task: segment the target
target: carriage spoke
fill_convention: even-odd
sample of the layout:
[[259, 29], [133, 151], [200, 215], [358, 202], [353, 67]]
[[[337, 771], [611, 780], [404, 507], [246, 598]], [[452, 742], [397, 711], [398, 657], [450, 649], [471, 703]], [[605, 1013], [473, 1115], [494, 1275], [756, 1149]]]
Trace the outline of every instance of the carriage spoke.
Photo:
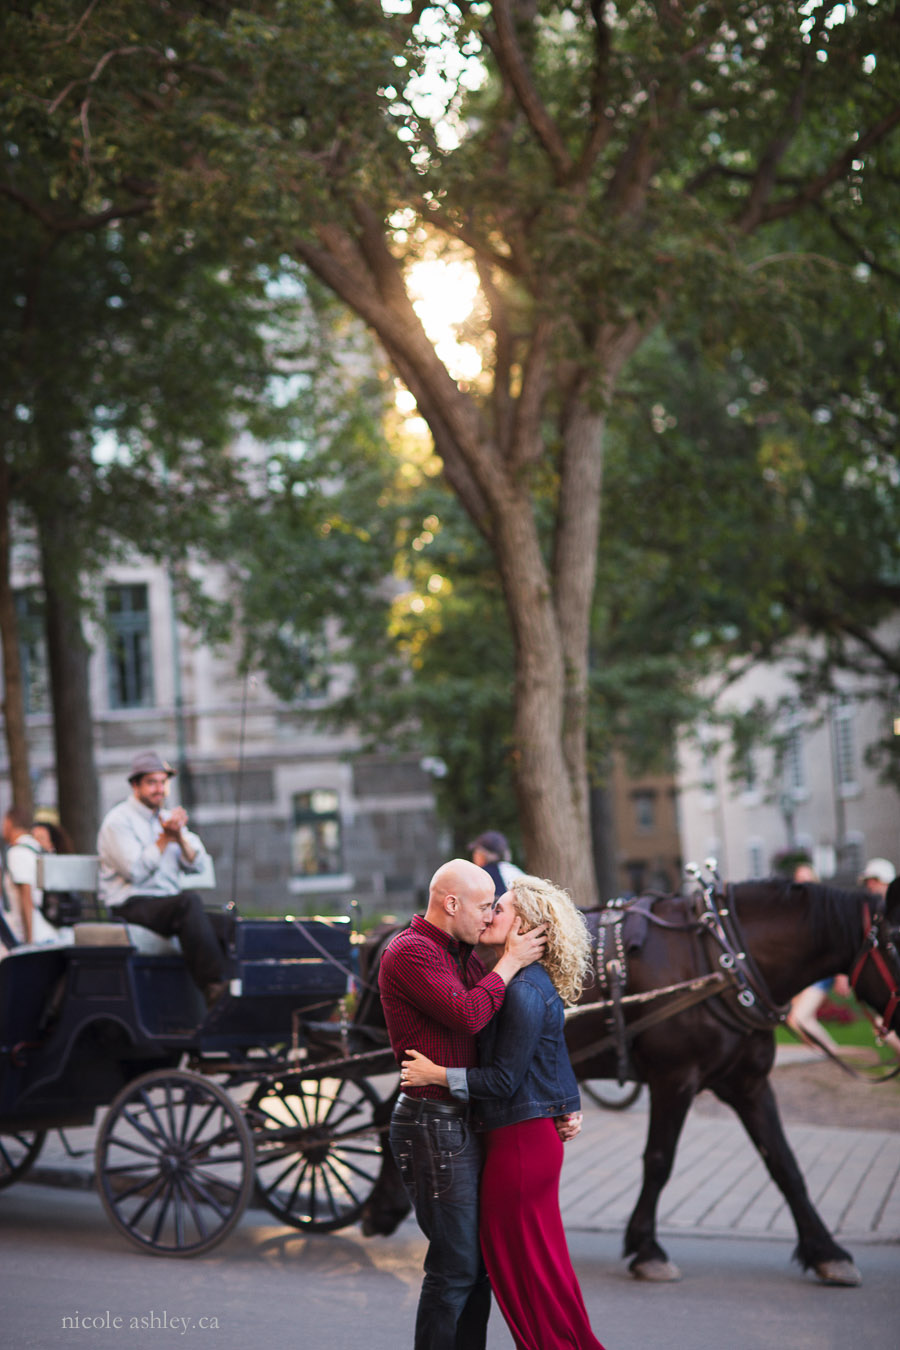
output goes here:
[[151, 1159], [157, 1159], [159, 1156], [159, 1148], [151, 1149], [142, 1147], [129, 1139], [117, 1135], [112, 1137], [110, 1142], [117, 1148], [133, 1153], [141, 1157]]
[[[298, 1165], [296, 1150], [292, 1148], [288, 1166], [283, 1169], [272, 1182], [266, 1185], [265, 1189], [270, 1192], [277, 1190], [283, 1180], [285, 1180]], [[305, 1165], [305, 1158], [302, 1163]]]
[[[221, 1114], [221, 1108], [218, 1103], [212, 1102], [209, 1106], [190, 1135], [188, 1135], [187, 1128], [190, 1112], [190, 1107], [186, 1110], [182, 1143], [189, 1147], [193, 1147], [196, 1141], [201, 1137], [201, 1133], [218, 1109]], [[205, 1141], [208, 1143], [215, 1142], [220, 1135], [214, 1135], [211, 1140]], [[227, 1133], [227, 1126], [224, 1131]], [[220, 1127], [220, 1134], [223, 1132]]]
[[166, 1141], [172, 1137], [171, 1132], [168, 1131], [160, 1118], [158, 1110], [146, 1091], [140, 1092], [140, 1099], [145, 1104], [146, 1113], [150, 1118], [156, 1128], [158, 1138], [164, 1141]]
[[198, 1232], [202, 1238], [206, 1238], [208, 1234], [205, 1218], [202, 1209], [198, 1206], [189, 1186], [185, 1186], [182, 1181], [178, 1184], [184, 1195], [184, 1199], [190, 1211], [193, 1221]]
[[[130, 1110], [125, 1109], [122, 1113], [122, 1120], [129, 1125], [142, 1136], [156, 1149], [165, 1144], [167, 1137], [161, 1127], [154, 1132], [150, 1129]], [[150, 1113], [156, 1121], [155, 1113], [150, 1112]]]
[[[157, 1199], [166, 1184], [165, 1179], [159, 1174], [157, 1174], [155, 1181], [151, 1188], [150, 1192], [147, 1196], [143, 1205], [139, 1207], [137, 1211], [129, 1217], [132, 1224], [139, 1224], [143, 1219], [145, 1215]], [[151, 1179], [152, 1178], [148, 1178], [148, 1183]]]
[[320, 1174], [323, 1189], [332, 1215], [336, 1216], [339, 1212], [338, 1206], [333, 1195], [329, 1178], [329, 1164], [327, 1158], [318, 1170]]
[[[335, 1164], [333, 1159], [328, 1159], [323, 1166], [323, 1174], [325, 1174], [326, 1169], [331, 1172], [335, 1180], [347, 1194], [350, 1198], [354, 1205], [359, 1203], [359, 1197], [350, 1184], [348, 1179], [339, 1171]], [[360, 1173], [361, 1177], [367, 1174]]]
[[288, 1212], [292, 1211], [297, 1202], [299, 1196], [301, 1184], [310, 1168], [308, 1160], [305, 1157], [298, 1169], [298, 1173], [287, 1206]]
[[158, 1212], [155, 1225], [152, 1232], [152, 1242], [158, 1243], [163, 1227], [164, 1222], [169, 1209], [172, 1197], [173, 1187], [171, 1182], [166, 1182], [164, 1189], [164, 1196]]

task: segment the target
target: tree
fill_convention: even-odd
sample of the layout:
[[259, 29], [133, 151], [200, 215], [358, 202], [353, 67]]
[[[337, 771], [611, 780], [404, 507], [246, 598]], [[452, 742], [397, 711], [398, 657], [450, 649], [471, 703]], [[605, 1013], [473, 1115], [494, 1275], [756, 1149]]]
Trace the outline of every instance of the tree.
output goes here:
[[[519, 810], [530, 868], [566, 881], [581, 899], [594, 893], [586, 804], [589, 637], [599, 538], [604, 435], [611, 405], [630, 360], [664, 320], [672, 337], [702, 310], [707, 344], [765, 321], [775, 343], [788, 344], [796, 296], [808, 292], [812, 280], [785, 242], [784, 223], [820, 210], [828, 219], [822, 246], [836, 267], [849, 267], [859, 246], [876, 252], [896, 214], [896, 181], [890, 156], [900, 115], [892, 7], [726, 3], [710, 6], [497, 0], [426, 8], [300, 0], [172, 9], [120, 1], [72, 19], [68, 6], [42, 6], [39, 28], [18, 17], [14, 28], [25, 103], [73, 141], [73, 173], [90, 185], [98, 209], [138, 209], [148, 198], [173, 229], [210, 225], [238, 249], [261, 238], [302, 262], [371, 327], [429, 424], [447, 481], [491, 551], [502, 590], [515, 653], [515, 737]], [[411, 263], [432, 252], [469, 258], [480, 276], [482, 300], [472, 326], [483, 355], [482, 374], [466, 382], [453, 377], [426, 336], [407, 288]], [[420, 77], [441, 71], [445, 98], [430, 112]], [[25, 208], [57, 216], [54, 206], [25, 200]], [[773, 254], [767, 240], [777, 226], [782, 248]], [[860, 197], [865, 236], [854, 234]]]
[[[3, 347], [9, 374], [0, 404], [3, 428], [3, 486], [7, 512], [14, 503], [21, 526], [32, 529], [42, 585], [52, 700], [58, 800], [61, 818], [80, 850], [93, 850], [99, 821], [88, 677], [89, 650], [83, 632], [83, 615], [92, 608], [92, 578], [111, 558], [135, 549], [178, 565], [203, 539], [218, 503], [244, 491], [240, 475], [226, 453], [241, 414], [263, 399], [271, 365], [261, 327], [264, 314], [273, 322], [279, 305], [265, 303], [265, 280], [260, 274], [238, 284], [199, 247], [155, 253], [147, 236], [127, 224], [56, 233], [6, 201], [3, 212], [11, 245], [4, 255]], [[0, 589], [0, 626], [3, 632], [7, 735], [14, 784], [28, 779], [23, 712], [15, 713], [17, 638], [8, 574]]]

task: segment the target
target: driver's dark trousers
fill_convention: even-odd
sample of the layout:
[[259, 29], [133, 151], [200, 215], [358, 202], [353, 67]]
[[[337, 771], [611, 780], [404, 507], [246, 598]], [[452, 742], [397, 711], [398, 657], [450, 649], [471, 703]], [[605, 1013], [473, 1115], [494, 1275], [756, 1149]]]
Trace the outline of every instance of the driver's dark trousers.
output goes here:
[[226, 978], [226, 954], [233, 939], [234, 925], [233, 911], [207, 910], [199, 893], [192, 891], [184, 891], [170, 896], [133, 895], [110, 910], [112, 917], [143, 926], [165, 937], [178, 936], [186, 965], [194, 981], [201, 990]]

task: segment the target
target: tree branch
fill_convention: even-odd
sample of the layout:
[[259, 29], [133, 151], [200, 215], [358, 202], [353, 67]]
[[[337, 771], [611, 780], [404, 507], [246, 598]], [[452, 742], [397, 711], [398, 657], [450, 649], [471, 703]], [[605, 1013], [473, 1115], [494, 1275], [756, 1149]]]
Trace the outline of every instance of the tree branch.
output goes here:
[[142, 215], [151, 210], [154, 205], [153, 197], [139, 199], [128, 206], [111, 206], [97, 213], [66, 219], [58, 219], [45, 207], [11, 185], [0, 183], [0, 194], [14, 201], [37, 219], [50, 233], [63, 234], [93, 230], [114, 220]]
[[513, 255], [502, 252], [488, 244], [483, 237], [467, 224], [455, 220], [438, 206], [432, 202], [423, 198], [417, 198], [413, 203], [419, 210], [423, 219], [450, 237], [456, 239], [470, 247], [477, 256], [492, 266], [500, 269], [514, 277], [521, 277], [522, 271]]
[[[477, 409], [454, 382], [429, 341], [405, 289], [398, 263], [381, 239], [380, 247], [375, 238], [376, 223], [374, 216], [362, 228], [368, 233], [363, 245], [336, 225], [319, 227], [319, 246], [303, 236], [295, 240], [292, 250], [316, 275], [351, 307], [374, 332], [413, 395], [432, 432], [447, 477], [474, 523], [486, 538], [491, 534], [484, 503], [500, 491], [501, 461], [488, 450]], [[358, 206], [357, 214], [365, 223], [367, 210]]]
[[502, 456], [509, 458], [513, 442], [513, 429], [511, 379], [514, 349], [505, 299], [494, 282], [492, 270], [485, 260], [476, 254], [476, 265], [482, 290], [490, 309], [492, 326], [495, 338], [492, 409], [494, 418], [494, 434]]
[[545, 449], [541, 432], [541, 413], [548, 383], [548, 366], [550, 345], [555, 326], [549, 318], [541, 318], [536, 323], [523, 371], [521, 392], [516, 404], [513, 432], [511, 461], [515, 469], [539, 461]]
[[500, 69], [512, 88], [520, 106], [531, 128], [550, 160], [556, 181], [561, 185], [571, 173], [572, 162], [561, 136], [534, 84], [516, 35], [508, 0], [494, 0], [491, 7], [495, 24], [495, 33], [486, 28], [482, 31], [484, 39], [494, 55]]
[[776, 203], [761, 211], [757, 219], [746, 225], [741, 219], [735, 223], [746, 232], [758, 226], [792, 215], [806, 206], [816, 203], [833, 184], [846, 174], [855, 159], [859, 158], [869, 149], [884, 139], [900, 122], [900, 104], [885, 115], [882, 119], [844, 150], [822, 174], [811, 180], [794, 196], [784, 201]]
[[66, 44], [71, 43], [85, 25], [99, 1], [100, 0], [92, 0], [75, 26], [69, 32], [65, 40]]
[[872, 272], [900, 283], [900, 269], [892, 268], [878, 260], [872, 251], [854, 236], [851, 231], [839, 221], [835, 215], [827, 210], [821, 200], [812, 204], [819, 211], [834, 234], [852, 250], [856, 255]]
[[855, 623], [844, 622], [842, 626], [845, 632], [862, 646], [866, 650], [876, 657], [884, 668], [900, 678], [900, 653], [892, 651], [877, 640], [869, 630]]
[[804, 53], [798, 82], [789, 102], [782, 131], [773, 137], [763, 152], [755, 172], [743, 215], [738, 222], [739, 228], [745, 232], [752, 230], [759, 221], [775, 185], [777, 167], [797, 133], [801, 122], [809, 83], [813, 44]]
[[609, 140], [615, 124], [614, 118], [608, 117], [605, 112], [608, 67], [611, 48], [610, 32], [605, 20], [603, 0], [591, 0], [591, 9], [595, 27], [594, 36], [594, 60], [591, 74], [590, 117], [589, 128], [575, 170], [575, 178], [578, 183], [586, 183], [599, 155]]

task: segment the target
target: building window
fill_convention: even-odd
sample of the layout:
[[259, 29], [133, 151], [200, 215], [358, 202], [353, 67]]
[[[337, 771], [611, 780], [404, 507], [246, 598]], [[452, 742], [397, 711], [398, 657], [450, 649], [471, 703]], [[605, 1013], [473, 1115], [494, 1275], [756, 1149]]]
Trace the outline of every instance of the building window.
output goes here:
[[25, 713], [42, 713], [50, 711], [49, 670], [44, 623], [44, 613], [41, 593], [37, 587], [31, 587], [16, 592], [14, 599], [18, 632], [20, 660], [23, 680]]
[[833, 718], [836, 781], [839, 791], [847, 794], [857, 789], [856, 756], [853, 721], [853, 709], [848, 705], [839, 705], [834, 709]]
[[788, 792], [796, 798], [804, 797], [807, 792], [807, 786], [803, 748], [803, 729], [799, 725], [791, 728], [787, 736], [785, 744], [785, 783]]
[[293, 799], [292, 874], [298, 876], [336, 875], [342, 872], [342, 855], [338, 792], [330, 789], [315, 789], [309, 792], [295, 794]]
[[700, 788], [702, 808], [709, 811], [715, 809], [717, 802], [715, 753], [710, 747], [704, 745], [702, 749], [702, 763]]
[[651, 833], [656, 829], [655, 794], [652, 790], [638, 790], [632, 793], [635, 813], [635, 820], [637, 831], [643, 834]]
[[757, 764], [757, 756], [753, 749], [747, 749], [740, 757], [739, 778], [742, 793], [745, 798], [758, 798], [759, 792], [759, 776]]
[[153, 706], [152, 667], [148, 589], [144, 584], [111, 585], [106, 588], [106, 609], [108, 632], [108, 671], [110, 708], [121, 709]]

